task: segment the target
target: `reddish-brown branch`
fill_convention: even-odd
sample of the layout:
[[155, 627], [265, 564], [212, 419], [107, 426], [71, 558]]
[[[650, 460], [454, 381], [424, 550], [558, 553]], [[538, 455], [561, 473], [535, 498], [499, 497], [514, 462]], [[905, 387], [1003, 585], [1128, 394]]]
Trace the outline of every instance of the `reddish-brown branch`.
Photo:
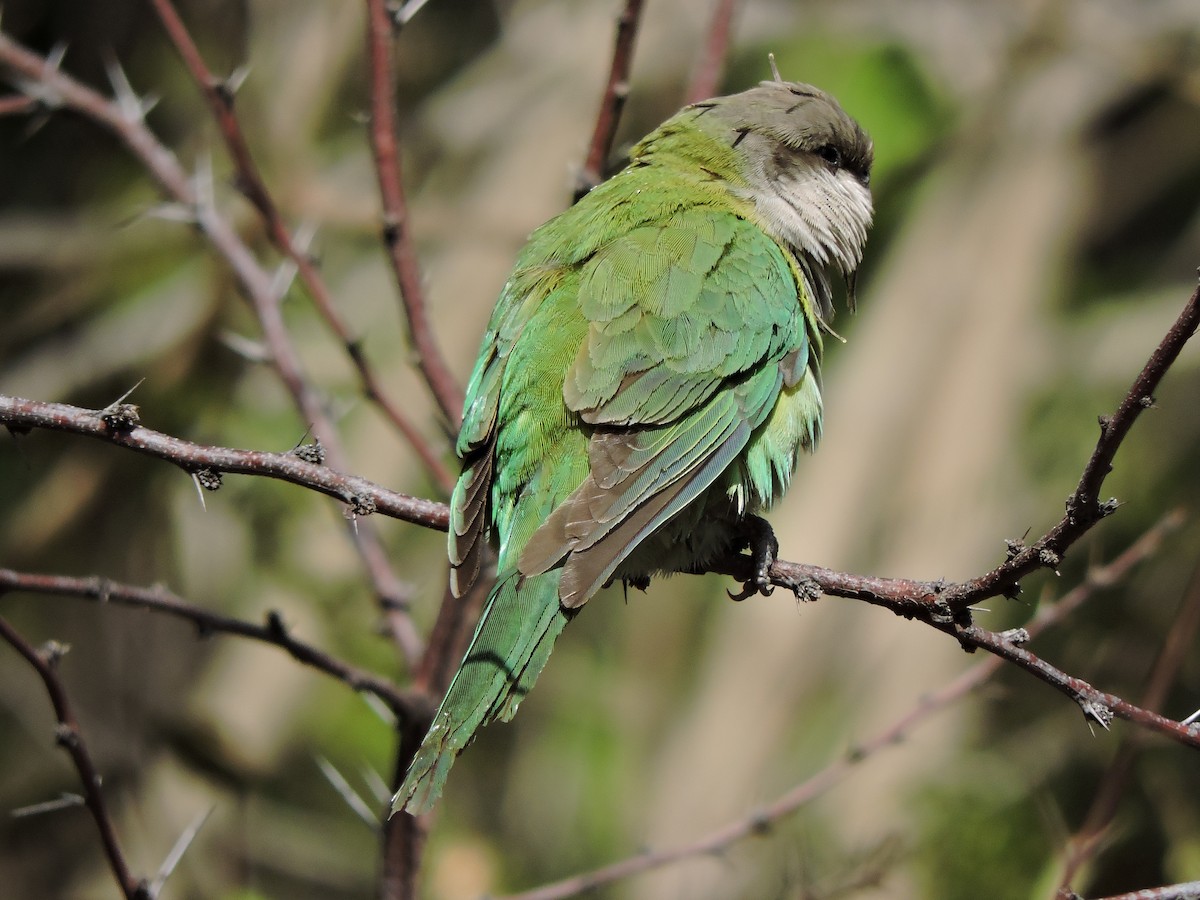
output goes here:
[[1100, 437], [1075, 490], [1068, 498], [1064, 517], [1037, 541], [1013, 553], [1007, 561], [984, 575], [955, 586], [943, 594], [943, 600], [955, 610], [961, 610], [984, 599], [1008, 592], [1025, 576], [1040, 568], [1055, 569], [1065, 552], [1101, 519], [1115, 511], [1116, 503], [1101, 504], [1099, 497], [1104, 480], [1111, 470], [1115, 454], [1137, 418], [1154, 404], [1154, 394], [1167, 371], [1200, 324], [1200, 287], [1196, 287], [1176, 320], [1150, 357], [1113, 415], [1101, 417]]
[[[843, 755], [750, 816], [728, 824], [695, 841], [661, 851], [648, 850], [624, 860], [505, 898], [503, 900], [560, 900], [690, 858], [720, 852], [735, 843], [758, 834], [822, 796], [869, 759], [901, 743], [919, 725], [981, 686], [1001, 669], [1005, 661], [998, 655], [970, 668], [938, 690], [923, 697], [918, 704], [868, 740], [855, 745]], [[1043, 604], [1027, 629], [1031, 637], [1062, 621], [1099, 591], [1122, 581], [1136, 565], [1157, 553], [1167, 535], [1179, 528], [1184, 516], [1178, 509], [1164, 517], [1108, 564], [1090, 569], [1083, 581], [1054, 604]]]
[[377, 172], [383, 211], [383, 236], [408, 322], [416, 362], [452, 434], [459, 428], [463, 403], [462, 390], [446, 364], [436, 344], [428, 317], [426, 300], [411, 234], [398, 147], [393, 62], [393, 23], [386, 0], [367, 0], [368, 16], [367, 44], [370, 90], [370, 141]]
[[[447, 509], [444, 504], [395, 492], [360, 477], [341, 473], [327, 466], [308, 462], [293, 453], [235, 449], [197, 444], [150, 429], [140, 425], [110, 424], [104, 411], [89, 410], [65, 404], [48, 403], [0, 395], [0, 424], [18, 432], [34, 428], [64, 431], [104, 440], [132, 450], [172, 462], [190, 473], [208, 470], [227, 473], [255, 475], [284, 480], [325, 494], [347, 504], [347, 515], [362, 517], [374, 512], [444, 531], [447, 526]], [[394, 602], [404, 603], [402, 596]]]
[[717, 0], [713, 15], [701, 55], [697, 63], [686, 97], [686, 102], [690, 104], [712, 97], [717, 93], [724, 71], [733, 29], [733, 21], [738, 5], [738, 0]]
[[973, 626], [957, 629], [956, 634], [965, 646], [982, 648], [1011, 662], [1075, 700], [1080, 706], [1087, 718], [1107, 728], [1112, 715], [1125, 719], [1149, 731], [1153, 731], [1191, 747], [1200, 749], [1200, 723], [1186, 725], [1126, 701], [1115, 695], [1100, 691], [1085, 681], [1063, 672], [1018, 645], [1004, 635]]
[[237, 186], [258, 212], [275, 247], [292, 261], [318, 311], [343, 346], [358, 375], [364, 395], [377, 406], [414, 449], [437, 484], [448, 493], [455, 479], [425, 438], [384, 389], [381, 381], [364, 354], [360, 341], [351, 334], [349, 327], [336, 308], [328, 287], [309, 254], [298, 247], [263, 179], [247, 143], [235, 110], [235, 96], [228, 84], [212, 74], [171, 0], [150, 0], [168, 36], [207, 102], [237, 172]]
[[609, 74], [605, 87], [584, 166], [576, 181], [575, 198], [581, 197], [603, 180], [606, 162], [611, 152], [623, 108], [629, 92], [629, 79], [634, 47], [645, 0], [626, 0], [618, 20]]
[[[138, 425], [113, 427], [103, 412], [0, 396], [0, 423], [19, 429], [39, 427], [85, 434], [169, 460], [192, 472], [205, 469], [278, 478], [318, 490], [347, 503], [352, 513], [380, 512], [430, 527], [446, 529], [447, 513], [445, 505], [388, 491], [364, 479], [346, 475], [306, 462], [295, 455], [201, 446], [156, 432]], [[905, 617], [916, 618], [957, 637], [965, 646], [982, 648], [1004, 658], [1051, 684], [1081, 705], [1085, 712], [1101, 722], [1107, 711], [1193, 746], [1200, 746], [1200, 724], [1187, 727], [1098, 690], [1082, 680], [1063, 672], [1002, 636], [963, 621], [961, 612], [951, 612], [942, 599], [953, 586], [908, 580], [858, 576], [803, 564], [776, 562], [771, 572], [773, 582], [803, 594], [811, 586], [824, 593], [857, 599], [883, 606]], [[739, 557], [714, 570], [744, 577], [745, 558]], [[432, 660], [422, 660], [421, 670], [439, 670]], [[439, 650], [440, 656], [451, 652], [449, 641]]]
[[53, 655], [37, 651], [4, 619], [0, 617], [0, 637], [16, 650], [38, 674], [50, 697], [58, 724], [55, 733], [56, 742], [68, 752], [82, 782], [85, 803], [98, 829], [109, 866], [124, 896], [129, 900], [151, 900], [148, 882], [133, 875], [123, 854], [102, 792], [100, 776], [92, 760], [73, 712], [64, 685], [56, 673]]
[[16, 592], [82, 598], [101, 603], [112, 603], [159, 612], [189, 621], [197, 626], [201, 634], [218, 632], [242, 637], [281, 648], [297, 661], [340, 680], [354, 690], [375, 695], [390, 708], [401, 722], [411, 719], [424, 704], [416, 693], [400, 690], [389, 680], [344, 662], [292, 636], [277, 612], [270, 612], [262, 625], [223, 615], [189, 603], [161, 586], [149, 588], [123, 584], [99, 577], [76, 577], [20, 572], [0, 567], [0, 595]]

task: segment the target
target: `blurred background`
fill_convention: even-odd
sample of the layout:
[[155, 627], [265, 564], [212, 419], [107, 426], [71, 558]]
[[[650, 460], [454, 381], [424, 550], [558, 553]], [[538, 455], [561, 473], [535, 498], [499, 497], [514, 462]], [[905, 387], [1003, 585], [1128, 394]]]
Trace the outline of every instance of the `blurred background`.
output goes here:
[[[1192, 0], [829, 0], [743, 0], [723, 89], [737, 91], [768, 77], [768, 50], [785, 77], [830, 89], [875, 138], [877, 221], [859, 283], [859, 314], [836, 322], [848, 342], [828, 346], [825, 440], [771, 516], [785, 558], [865, 573], [958, 581], [1001, 561], [1005, 539], [1040, 534], [1058, 518], [1097, 437], [1096, 415], [1110, 413], [1191, 292], [1200, 258], [1200, 7]], [[639, 852], [684, 843], [741, 817], [841, 758], [979, 659], [935, 631], [845, 599], [727, 601], [725, 580], [712, 576], [656, 582], [647, 595], [604, 592], [572, 626], [513, 724], [488, 728], [456, 767], [428, 846], [427, 895], [462, 899], [519, 890]], [[135, 872], [153, 873], [185, 827], [212, 812], [162, 894], [166, 898], [360, 898], [374, 894], [380, 841], [321, 774], [326, 759], [361, 791], [392, 776], [394, 732], [358, 695], [267, 647], [214, 636], [153, 615], [66, 599], [5, 596], [0, 611], [35, 643], [54, 638], [72, 647], [61, 665]], [[307, 429], [277, 379], [244, 351], [258, 331], [225, 266], [190, 228], [155, 216], [159, 197], [145, 173], [110, 136], [74, 115], [0, 117], [0, 393], [102, 408], [144, 378], [134, 397], [148, 426], [204, 443], [287, 451]], [[1013, 669], [868, 759], [815, 803], [751, 841], [600, 891], [612, 898], [1051, 898], [1059, 881], [1065, 841], [1080, 825], [1129, 725], [1094, 734], [1065, 697]], [[494, 298], [528, 232], [567, 205], [592, 129], [611, 50], [616, 0], [432, 0], [399, 35], [397, 57], [406, 184], [438, 341], [464, 381]], [[358, 664], [406, 680], [336, 506], [318, 495], [263, 479], [233, 478], [201, 508], [192, 483], [172, 466], [63, 434], [0, 435], [0, 566], [166, 585], [196, 603], [252, 620], [278, 608], [297, 635]], [[379, 239], [379, 202], [365, 131], [364, 5], [335, 0], [180, 0], [179, 7], [214, 72], [246, 71], [237, 106], [253, 152], [287, 221], [317, 227], [312, 250], [371, 362], [441, 453], [450, 452], [409, 356], [394, 288]], [[1123, 447], [1105, 489], [1124, 503], [1053, 573], [1029, 578], [1020, 601], [992, 600], [978, 622], [995, 630], [1023, 623], [1178, 505], [1193, 513], [1157, 556], [1034, 643], [1033, 651], [1101, 688], [1135, 701], [1188, 593], [1200, 591], [1200, 349], [1189, 346]], [[129, 0], [9, 0], [2, 29], [42, 54], [65, 44], [64, 70], [108, 93], [106, 66], [118, 60], [136, 90], [160, 98], [147, 122], [190, 171], [212, 165], [219, 204], [270, 266], [275, 260], [251, 207], [237, 195], [213, 121], [147, 5]], [[1090, 897], [1200, 877], [1200, 769], [1195, 752], [1154, 737], [1143, 741], [1099, 856], [1073, 883]], [[363, 399], [343, 353], [295, 286], [284, 310], [307, 367], [336, 414], [356, 472], [412, 494], [439, 496], [410, 447]], [[115, 897], [91, 819], [75, 808], [0, 821], [0, 886], [12, 898]], [[8, 647], [0, 647], [0, 810], [19, 809], [78, 789], [40, 683]], [[680, 106], [713, 13], [710, 1], [648, 0], [618, 145], [622, 150]], [[443, 594], [442, 536], [402, 522], [375, 520], [426, 629]], [[1161, 711], [1179, 719], [1200, 707], [1200, 653], [1181, 665]]]

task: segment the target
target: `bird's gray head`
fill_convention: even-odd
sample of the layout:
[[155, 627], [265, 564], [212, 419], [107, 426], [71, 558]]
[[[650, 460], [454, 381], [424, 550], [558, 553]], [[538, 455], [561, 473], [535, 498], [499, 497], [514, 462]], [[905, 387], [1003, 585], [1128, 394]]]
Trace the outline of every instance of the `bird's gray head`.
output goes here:
[[871, 139], [831, 96], [807, 84], [771, 80], [742, 93], [699, 103], [707, 128], [719, 121], [741, 157], [748, 198], [752, 200], [766, 230], [776, 239], [790, 246], [800, 259], [824, 320], [833, 315], [828, 270], [835, 270], [846, 278], [851, 309], [854, 303], [853, 282], [874, 213], [869, 186], [873, 154]]

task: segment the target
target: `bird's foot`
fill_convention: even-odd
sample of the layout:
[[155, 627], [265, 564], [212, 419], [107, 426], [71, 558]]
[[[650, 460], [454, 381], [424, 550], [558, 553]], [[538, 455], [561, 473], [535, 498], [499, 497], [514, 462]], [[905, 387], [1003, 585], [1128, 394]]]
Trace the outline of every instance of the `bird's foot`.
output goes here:
[[737, 603], [757, 594], [769, 597], [774, 589], [770, 582], [769, 573], [770, 568], [777, 558], [779, 544], [769, 523], [763, 518], [751, 515], [742, 520], [742, 546], [748, 547], [753, 566], [751, 578], [744, 582], [742, 590], [736, 593], [727, 590], [729, 597]]

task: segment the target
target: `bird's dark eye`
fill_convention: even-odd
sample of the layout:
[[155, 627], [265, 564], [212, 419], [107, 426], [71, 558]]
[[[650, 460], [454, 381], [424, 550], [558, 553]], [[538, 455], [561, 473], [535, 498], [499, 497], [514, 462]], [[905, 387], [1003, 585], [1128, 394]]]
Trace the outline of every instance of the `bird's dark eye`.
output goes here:
[[835, 169], [841, 166], [842, 158], [840, 151], [832, 145], [827, 144], [818, 148], [816, 152], [825, 162]]

